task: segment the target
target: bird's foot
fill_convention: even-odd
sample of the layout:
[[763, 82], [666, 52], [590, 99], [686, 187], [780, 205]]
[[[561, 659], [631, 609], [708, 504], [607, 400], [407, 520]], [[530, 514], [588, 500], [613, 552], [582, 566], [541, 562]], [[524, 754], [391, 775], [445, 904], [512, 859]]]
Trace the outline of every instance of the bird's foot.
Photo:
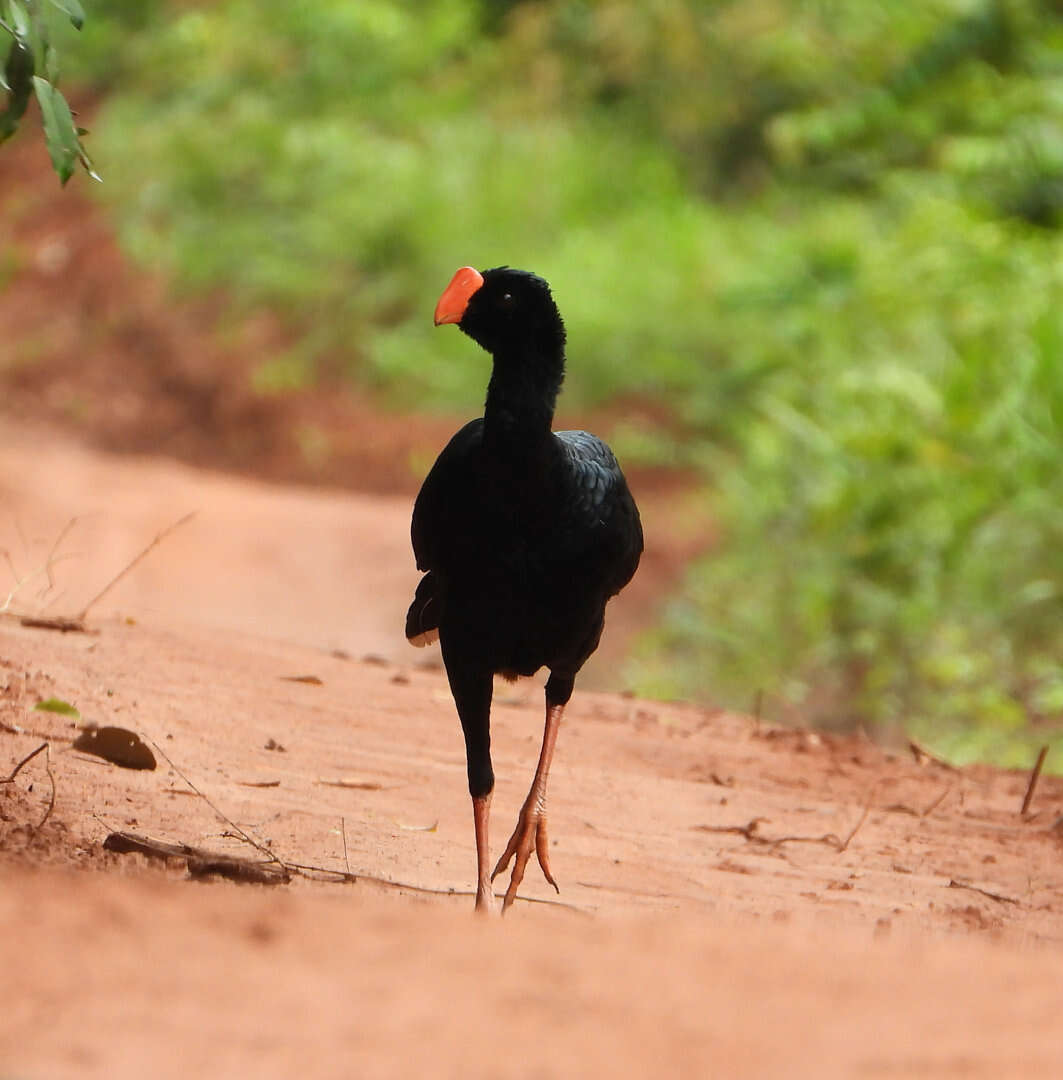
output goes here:
[[475, 910], [478, 915], [493, 916], [497, 910], [497, 905], [490, 879], [485, 879], [478, 882], [475, 905]]
[[547, 881], [559, 892], [559, 888], [550, 871], [548, 853], [548, 843], [545, 808], [541, 799], [529, 798], [522, 809], [515, 829], [504, 851], [491, 874], [491, 880], [506, 869], [511, 858], [515, 859], [510, 881], [503, 900], [502, 910], [503, 914], [513, 902], [518, 888], [523, 879], [525, 869], [533, 851]]

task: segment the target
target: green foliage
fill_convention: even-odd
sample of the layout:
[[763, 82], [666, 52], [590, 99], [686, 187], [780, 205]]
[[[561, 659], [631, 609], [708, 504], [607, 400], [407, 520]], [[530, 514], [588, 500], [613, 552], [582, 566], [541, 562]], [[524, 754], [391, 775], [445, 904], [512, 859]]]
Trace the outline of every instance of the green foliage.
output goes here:
[[[748, 705], [758, 688], [781, 710], [835, 724], [908, 725], [978, 750], [1016, 748], [1063, 717], [1063, 373], [1063, 280], [1063, 11], [1049, 0], [748, 0], [740, 5], [692, 0], [366, 1], [326, 0], [314, 5], [224, 0], [150, 20], [102, 2], [101, 41], [123, 40], [124, 90], [108, 104], [99, 136], [119, 178], [109, 189], [129, 248], [191, 289], [223, 288], [236, 304], [273, 306], [303, 332], [297, 347], [262, 370], [256, 385], [280, 393], [342, 355], [352, 375], [408, 402], [472, 409], [482, 396], [486, 362], [457, 335], [432, 333], [430, 305], [456, 265], [513, 263], [549, 277], [570, 326], [569, 407], [631, 394], [663, 403], [675, 420], [668, 440], [627, 427], [619, 439], [643, 461], [675, 461], [700, 470], [725, 533], [721, 548], [697, 564], [633, 673], [643, 689]], [[106, 47], [84, 50], [104, 83], [114, 70]]]
[[69, 181], [79, 161], [94, 179], [99, 179], [79, 137], [87, 133], [75, 126], [69, 105], [57, 86], [59, 74], [58, 55], [53, 43], [55, 11], [62, 12], [68, 24], [81, 31], [86, 14], [77, 0], [6, 0], [0, 3], [0, 41], [6, 34], [9, 44], [0, 85], [6, 94], [6, 104], [0, 112], [0, 144], [15, 134], [28, 106], [31, 94], [35, 93], [39, 104], [46, 143], [53, 166], [63, 186]]
[[670, 612], [643, 675], [655, 685], [672, 680], [747, 704], [758, 685], [822, 721], [939, 722], [952, 717], [1005, 728], [1023, 717], [1059, 718], [1045, 691], [1060, 682], [1063, 638], [1063, 483], [1059, 471], [1063, 416], [1063, 312], [1056, 301], [1062, 282], [1057, 238], [1025, 234], [1021, 226], [979, 218], [916, 187], [895, 193], [887, 226], [858, 204], [845, 211], [836, 200], [804, 219], [805, 245], [793, 264], [765, 260], [757, 280], [721, 299], [737, 332], [729, 350], [731, 363], [756, 363], [765, 340], [756, 327], [771, 324], [774, 348], [789, 359], [760, 382], [744, 413], [739, 445], [719, 453], [714, 471], [729, 544], [693, 570], [684, 597]]
[[[461, 262], [537, 266], [567, 297], [566, 314], [583, 329], [583, 351], [570, 388], [583, 400], [598, 400], [620, 389], [642, 389], [646, 378], [617, 359], [645, 344], [658, 352], [661, 385], [675, 380], [676, 354], [656, 347], [651, 313], [639, 304], [640, 280], [631, 280], [627, 321], [620, 321], [610, 252], [622, 248], [636, 257], [668, 230], [675, 250], [697, 272], [709, 256], [694, 243], [700, 208], [688, 205], [677, 166], [661, 148], [633, 143], [622, 125], [605, 116], [587, 121], [557, 113], [513, 116], [488, 87], [495, 60], [473, 63], [474, 10], [467, 4], [436, 4], [417, 14], [392, 3], [332, 3], [277, 6], [268, 35], [247, 33], [259, 4], [233, 2], [187, 13], [131, 45], [141, 56], [139, 91], [111, 102], [101, 125], [105, 154], [121, 163], [107, 193], [124, 211], [126, 244], [144, 260], [162, 266], [187, 288], [202, 289], [224, 281], [235, 301], [278, 307], [305, 329], [298, 367], [313, 372], [305, 358], [344, 351], [364, 379], [414, 400], [466, 407], [483, 392], [483, 360], [450, 336], [433, 335], [425, 301]], [[646, 275], [672, 308], [681, 342], [695, 347], [700, 334], [664, 275]], [[616, 234], [611, 246], [595, 242], [602, 232]], [[417, 358], [435, 353], [440, 361], [425, 365]], [[590, 280], [597, 288], [564, 286]]]

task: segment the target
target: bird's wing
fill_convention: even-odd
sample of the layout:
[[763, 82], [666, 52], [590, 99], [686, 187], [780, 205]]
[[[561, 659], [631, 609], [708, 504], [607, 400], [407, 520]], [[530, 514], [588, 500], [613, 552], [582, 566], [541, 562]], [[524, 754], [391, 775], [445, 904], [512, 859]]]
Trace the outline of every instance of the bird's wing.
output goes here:
[[555, 542], [571, 556], [586, 554], [594, 557], [610, 593], [618, 592], [631, 578], [637, 568], [643, 548], [643, 534], [639, 514], [617, 460], [608, 446], [596, 436], [583, 431], [562, 431], [555, 434], [562, 451], [565, 496]]
[[460, 508], [466, 485], [465, 481], [471, 460], [478, 452], [482, 442], [483, 419], [479, 418], [470, 422], [457, 432], [440, 454], [424, 481], [414, 505], [411, 527], [411, 537], [417, 568], [426, 571], [438, 568], [442, 550], [450, 538], [461, 533]]

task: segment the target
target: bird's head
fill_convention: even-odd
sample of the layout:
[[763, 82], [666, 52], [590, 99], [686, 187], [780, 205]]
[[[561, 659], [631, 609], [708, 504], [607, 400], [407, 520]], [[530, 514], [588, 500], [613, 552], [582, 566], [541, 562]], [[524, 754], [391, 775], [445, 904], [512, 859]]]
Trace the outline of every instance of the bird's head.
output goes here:
[[435, 325], [456, 323], [462, 331], [495, 356], [513, 351], [524, 351], [529, 346], [546, 352], [563, 351], [565, 337], [564, 326], [547, 282], [533, 273], [502, 266], [480, 272], [469, 266], [458, 270], [440, 298], [435, 310]]

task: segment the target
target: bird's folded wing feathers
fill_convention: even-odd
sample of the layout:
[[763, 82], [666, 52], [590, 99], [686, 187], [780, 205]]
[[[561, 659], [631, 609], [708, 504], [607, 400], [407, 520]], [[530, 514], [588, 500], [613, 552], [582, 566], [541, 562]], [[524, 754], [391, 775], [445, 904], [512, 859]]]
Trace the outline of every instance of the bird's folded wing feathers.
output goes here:
[[616, 459], [607, 445], [595, 436], [583, 431], [562, 431], [555, 434], [565, 451], [569, 492], [568, 507], [588, 528], [612, 514], [616, 507], [617, 496], [621, 491], [626, 492], [626, 483]]
[[411, 537], [417, 568], [424, 571], [436, 568], [436, 548], [440, 540], [450, 536], [461, 523], [454, 520], [455, 473], [460, 471], [469, 454], [479, 445], [482, 437], [483, 419], [479, 418], [468, 423], [455, 434], [441, 453], [424, 481], [415, 503], [411, 525]]

